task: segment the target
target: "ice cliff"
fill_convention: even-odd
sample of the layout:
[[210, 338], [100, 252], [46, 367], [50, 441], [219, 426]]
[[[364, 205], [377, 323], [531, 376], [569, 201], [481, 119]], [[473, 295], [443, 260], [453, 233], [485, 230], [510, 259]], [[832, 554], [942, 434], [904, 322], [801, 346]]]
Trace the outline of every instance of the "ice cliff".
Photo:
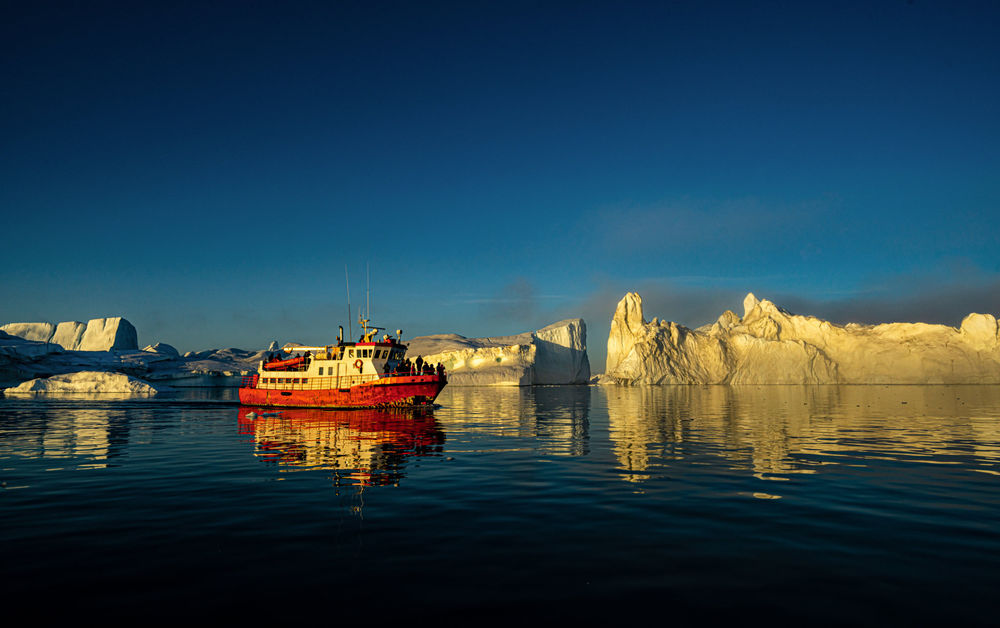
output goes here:
[[413, 338], [407, 342], [407, 356], [413, 361], [418, 356], [432, 363], [443, 363], [448, 372], [448, 384], [456, 386], [483, 385], [507, 385], [516, 386], [546, 384], [573, 384], [588, 383], [590, 376], [590, 366], [586, 351], [586, 325], [582, 319], [567, 319], [535, 331], [512, 336], [476, 338], [468, 338], [455, 334], [443, 334]]
[[10, 335], [33, 341], [57, 345], [66, 350], [75, 351], [91, 351], [134, 350], [138, 348], [136, 328], [128, 321], [121, 317], [92, 319], [85, 323], [77, 321], [62, 322], [57, 324], [47, 323], [11, 323], [0, 326], [0, 330]]
[[617, 305], [609, 334], [606, 374], [612, 382], [627, 384], [1000, 384], [1000, 330], [995, 316], [988, 314], [969, 314], [959, 328], [921, 323], [895, 323], [875, 325], [838, 325], [810, 316], [795, 315], [749, 293], [745, 299], [742, 318], [731, 311], [724, 312], [715, 323], [694, 330], [666, 321], [645, 322], [640, 295], [629, 292]]

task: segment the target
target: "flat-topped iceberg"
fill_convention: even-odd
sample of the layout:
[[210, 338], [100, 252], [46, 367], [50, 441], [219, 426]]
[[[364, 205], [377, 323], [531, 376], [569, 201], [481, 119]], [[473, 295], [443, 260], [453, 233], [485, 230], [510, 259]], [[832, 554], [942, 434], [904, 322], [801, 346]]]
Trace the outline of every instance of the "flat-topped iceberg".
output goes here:
[[150, 396], [169, 389], [165, 387], [158, 387], [125, 374], [100, 371], [84, 371], [28, 380], [15, 387], [8, 388], [3, 391], [5, 395], [66, 394], [123, 394], [131, 396]]
[[134, 350], [138, 348], [136, 328], [128, 321], [121, 317], [90, 319], [86, 324], [75, 320], [56, 324], [48, 323], [10, 323], [0, 326], [0, 330], [10, 335], [29, 340], [57, 345], [66, 350], [81, 351]]
[[590, 367], [586, 349], [586, 325], [582, 319], [567, 319], [538, 330], [512, 336], [468, 338], [455, 334], [443, 334], [413, 338], [407, 342], [407, 356], [414, 361], [418, 355], [428, 362], [444, 364], [448, 375], [448, 384], [454, 386], [483, 385], [509, 385], [516, 386], [546, 384], [575, 384], [588, 383], [590, 376]]
[[744, 314], [741, 318], [731, 311], [724, 312], [715, 323], [693, 330], [673, 322], [644, 320], [641, 296], [629, 292], [619, 303], [611, 323], [606, 369], [607, 381], [630, 384], [1000, 384], [1000, 330], [995, 316], [988, 314], [969, 314], [959, 328], [921, 323], [895, 323], [876, 325], [838, 325], [810, 316], [795, 315], [749, 293], [744, 301]]

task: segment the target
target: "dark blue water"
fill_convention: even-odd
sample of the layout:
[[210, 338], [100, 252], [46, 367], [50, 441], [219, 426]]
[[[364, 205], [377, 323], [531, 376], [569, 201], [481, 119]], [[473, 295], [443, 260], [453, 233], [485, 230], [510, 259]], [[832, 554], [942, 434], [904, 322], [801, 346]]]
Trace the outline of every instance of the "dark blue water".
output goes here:
[[446, 388], [432, 414], [292, 411], [252, 418], [225, 393], [139, 401], [95, 399], [0, 400], [0, 575], [5, 608], [43, 619], [126, 621], [168, 620], [433, 622], [482, 619], [615, 621], [849, 624], [994, 624], [1000, 573], [1000, 387], [889, 387]]

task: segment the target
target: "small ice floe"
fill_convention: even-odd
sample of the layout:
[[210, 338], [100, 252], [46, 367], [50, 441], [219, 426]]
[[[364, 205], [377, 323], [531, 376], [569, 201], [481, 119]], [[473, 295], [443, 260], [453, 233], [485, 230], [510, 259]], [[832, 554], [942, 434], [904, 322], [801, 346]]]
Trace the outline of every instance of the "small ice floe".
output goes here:
[[250, 420], [254, 420], [259, 416], [254, 412], [252, 411], [246, 414], [246, 418]]
[[39, 378], [24, 382], [18, 386], [4, 390], [6, 395], [68, 394], [88, 393], [93, 394], [115, 394], [121, 396], [151, 396], [171, 389], [164, 386], [155, 386], [142, 380], [120, 373], [93, 371], [84, 371], [43, 378]]

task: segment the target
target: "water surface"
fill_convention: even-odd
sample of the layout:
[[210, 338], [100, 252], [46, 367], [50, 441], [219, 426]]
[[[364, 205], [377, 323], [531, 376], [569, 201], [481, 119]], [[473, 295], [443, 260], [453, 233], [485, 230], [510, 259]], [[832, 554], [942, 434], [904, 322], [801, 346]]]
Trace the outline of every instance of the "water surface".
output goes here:
[[39, 615], [134, 620], [193, 618], [413, 621], [415, 617], [604, 620], [809, 622], [814, 624], [993, 623], [1000, 562], [1000, 386], [570, 388], [446, 388], [432, 413], [286, 411], [253, 417], [232, 402], [232, 391], [147, 400], [69, 399], [0, 399], [0, 570], [6, 599]]

